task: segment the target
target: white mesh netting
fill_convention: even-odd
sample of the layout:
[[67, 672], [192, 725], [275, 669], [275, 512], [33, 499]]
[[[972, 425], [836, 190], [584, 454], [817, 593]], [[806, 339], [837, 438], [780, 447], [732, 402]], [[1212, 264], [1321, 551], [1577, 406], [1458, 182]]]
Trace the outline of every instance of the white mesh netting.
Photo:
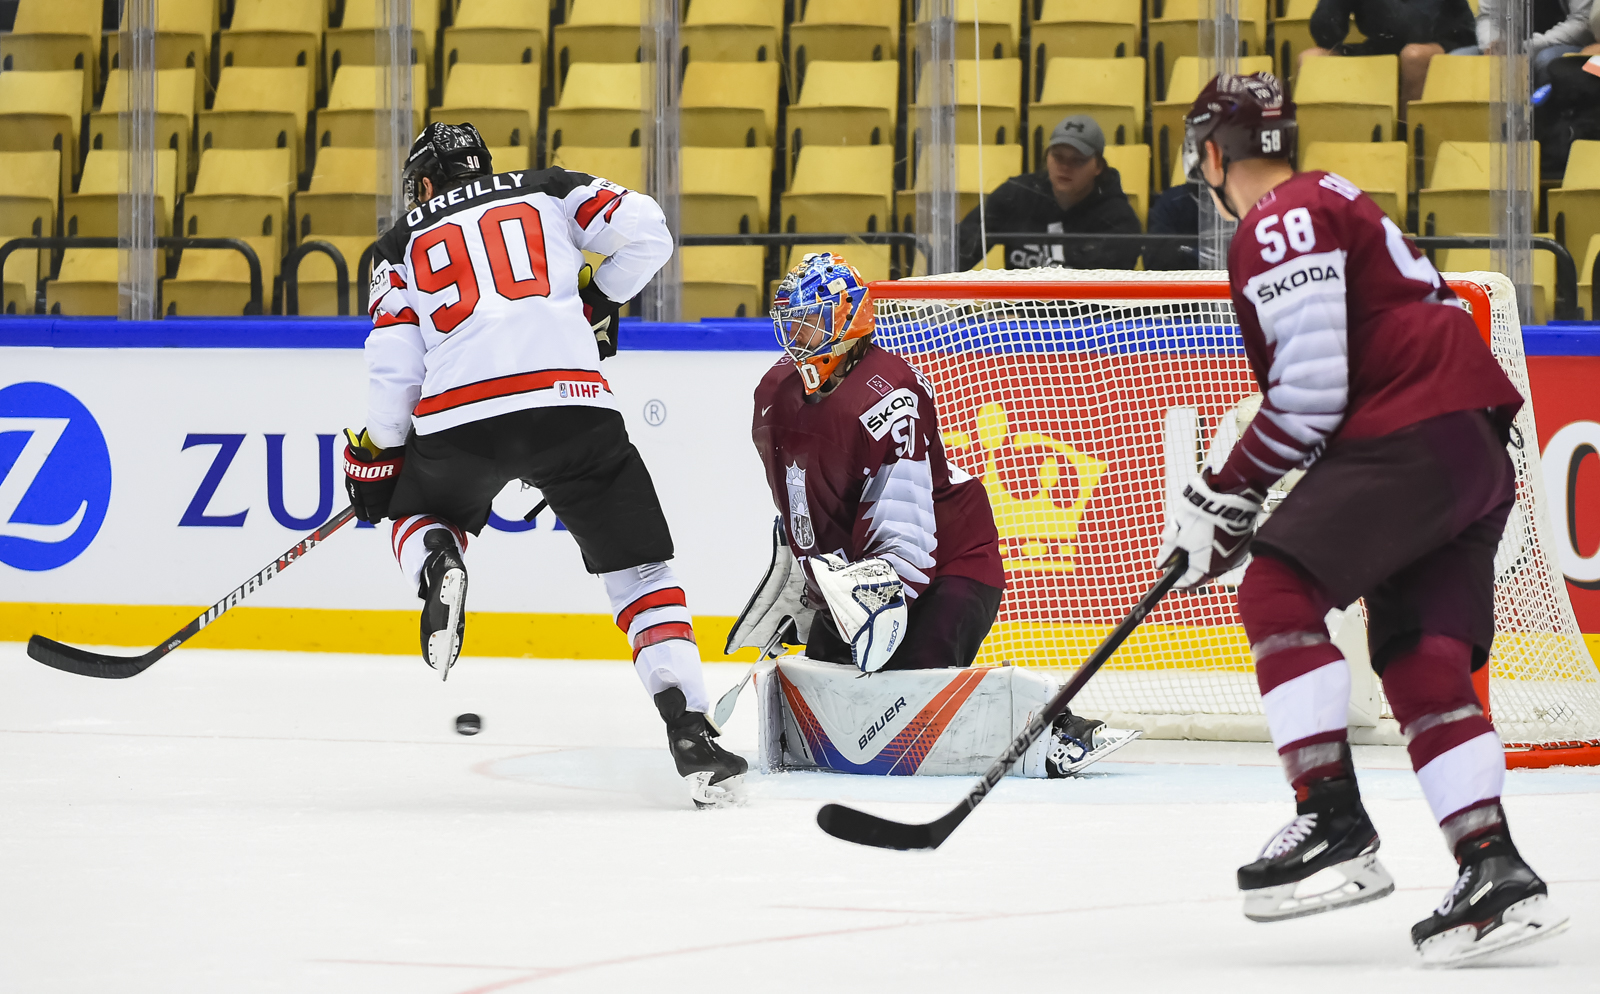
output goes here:
[[[1077, 666], [1151, 583], [1168, 490], [1186, 482], [1214, 443], [1232, 444], [1236, 405], [1256, 390], [1227, 294], [1225, 272], [1150, 273], [1040, 269], [978, 272], [898, 281], [890, 296], [876, 296], [874, 341], [920, 368], [935, 388], [944, 440], [951, 461], [984, 482], [998, 526], [1009, 588], [979, 663], [1068, 667]], [[1600, 675], [1581, 638], [1551, 550], [1531, 402], [1519, 414], [1511, 449], [1517, 472], [1517, 503], [1496, 561], [1496, 637], [1491, 658], [1491, 705], [1495, 724], [1508, 745], [1588, 743], [1600, 738]], [[1074, 710], [1105, 715], [1155, 716], [1168, 733], [1213, 737], [1266, 737], [1260, 700], [1232, 586], [1221, 583], [1169, 596], [1076, 699]], [[1449, 276], [1480, 285], [1491, 300], [1493, 350], [1525, 398], [1529, 389], [1511, 283], [1496, 273]], [[1389, 714], [1367, 669], [1373, 712]], [[1127, 290], [1088, 287], [1090, 282], [1127, 284]]]

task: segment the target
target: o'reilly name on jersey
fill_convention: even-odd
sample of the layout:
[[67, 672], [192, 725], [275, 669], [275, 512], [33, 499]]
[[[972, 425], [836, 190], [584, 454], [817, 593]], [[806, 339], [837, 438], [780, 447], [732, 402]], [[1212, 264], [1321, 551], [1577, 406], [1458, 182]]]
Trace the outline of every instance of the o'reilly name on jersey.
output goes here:
[[524, 172], [510, 172], [476, 180], [464, 186], [456, 187], [439, 196], [434, 197], [408, 213], [406, 217], [408, 225], [415, 226], [427, 216], [490, 194], [515, 191], [523, 186]]

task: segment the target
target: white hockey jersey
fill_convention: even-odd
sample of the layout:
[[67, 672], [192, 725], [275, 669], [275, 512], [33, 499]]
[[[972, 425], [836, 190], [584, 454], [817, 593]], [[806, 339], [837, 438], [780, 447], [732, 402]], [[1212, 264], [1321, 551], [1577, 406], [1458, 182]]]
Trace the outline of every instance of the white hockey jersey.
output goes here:
[[421, 435], [520, 409], [564, 405], [617, 407], [600, 369], [598, 349], [579, 297], [577, 279], [585, 249], [608, 257], [595, 274], [596, 285], [612, 300], [625, 301], [636, 295], [671, 255], [673, 242], [660, 208], [650, 197], [587, 174], [556, 169], [500, 173], [449, 191], [412, 210], [377, 243], [369, 306], [374, 325], [364, 348], [369, 374], [367, 429], [375, 442], [384, 447], [402, 446], [411, 426]]

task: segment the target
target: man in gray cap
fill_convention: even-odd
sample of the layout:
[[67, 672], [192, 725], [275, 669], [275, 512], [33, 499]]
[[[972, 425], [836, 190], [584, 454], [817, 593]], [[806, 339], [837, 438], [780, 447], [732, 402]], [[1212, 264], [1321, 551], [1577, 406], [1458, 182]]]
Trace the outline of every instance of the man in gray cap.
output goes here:
[[[1052, 132], [1043, 170], [1009, 179], [985, 198], [983, 220], [988, 232], [1111, 233], [1140, 233], [1139, 220], [1121, 187], [1120, 176], [1104, 159], [1105, 137], [1099, 125], [1089, 115], [1072, 115], [1062, 120]], [[1005, 244], [1005, 268], [1027, 268], [1052, 265], [1073, 268], [1132, 268], [1139, 257], [1139, 246], [1088, 241], [1063, 245]], [[960, 269], [971, 268], [985, 256], [978, 209], [972, 210], [960, 225]]]

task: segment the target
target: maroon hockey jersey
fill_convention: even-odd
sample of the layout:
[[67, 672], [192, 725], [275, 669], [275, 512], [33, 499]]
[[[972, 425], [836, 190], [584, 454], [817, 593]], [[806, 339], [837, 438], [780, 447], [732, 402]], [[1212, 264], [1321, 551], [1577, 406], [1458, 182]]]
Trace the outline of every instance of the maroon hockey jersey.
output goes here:
[[1344, 178], [1320, 170], [1297, 174], [1263, 197], [1243, 219], [1228, 251], [1232, 295], [1249, 360], [1264, 395], [1263, 406], [1212, 483], [1222, 490], [1263, 492], [1289, 469], [1309, 464], [1331, 440], [1379, 437], [1436, 415], [1481, 407], [1508, 423], [1523, 401], [1481, 338], [1473, 320], [1431, 264], [1372, 200]]
[[[851, 561], [878, 555], [893, 564], [911, 600], [935, 577], [947, 574], [964, 576], [1000, 589], [1005, 586], [997, 532], [983, 485], [946, 460], [931, 386], [900, 357], [869, 344], [863, 358], [833, 392], [809, 404], [795, 365], [786, 356], [764, 375], [754, 394], [753, 437], [794, 555], [800, 559], [823, 552], [836, 553]], [[812, 585], [814, 603], [821, 603], [820, 592]]]

